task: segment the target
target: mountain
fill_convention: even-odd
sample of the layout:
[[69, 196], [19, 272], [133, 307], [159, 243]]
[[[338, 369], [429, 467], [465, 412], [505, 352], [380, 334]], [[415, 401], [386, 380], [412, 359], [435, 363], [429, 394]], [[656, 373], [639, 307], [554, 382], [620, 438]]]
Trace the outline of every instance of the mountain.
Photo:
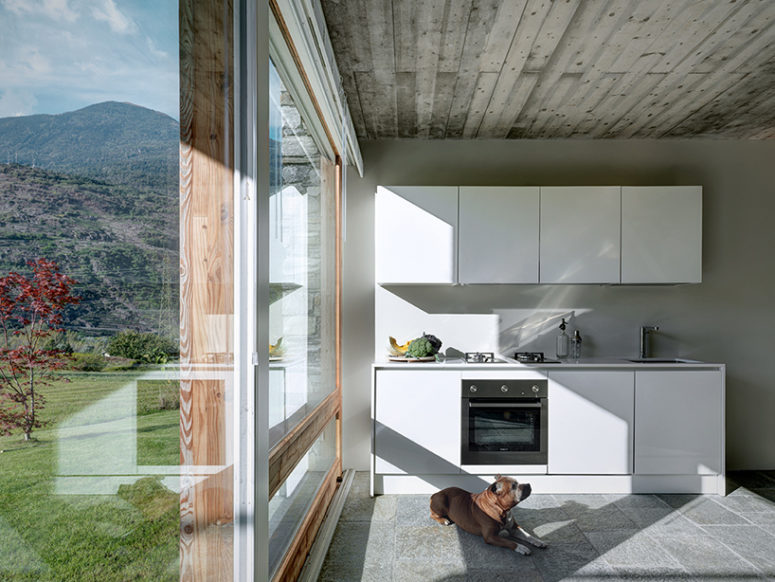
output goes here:
[[[38, 257], [56, 260], [62, 272], [79, 281], [76, 291], [83, 300], [67, 312], [66, 326], [103, 333], [129, 328], [176, 335], [178, 311], [178, 123], [164, 114], [130, 104], [107, 102], [62, 115], [40, 115], [0, 119], [0, 275], [12, 270], [27, 272], [26, 261]], [[13, 151], [11, 163], [7, 163], [6, 151]]]
[[75, 111], [56, 115], [40, 115], [0, 118], [0, 162], [21, 164], [123, 184], [133, 183], [138, 186], [167, 187], [172, 183], [177, 190], [179, 144], [179, 123], [165, 114], [128, 103], [104, 102]]

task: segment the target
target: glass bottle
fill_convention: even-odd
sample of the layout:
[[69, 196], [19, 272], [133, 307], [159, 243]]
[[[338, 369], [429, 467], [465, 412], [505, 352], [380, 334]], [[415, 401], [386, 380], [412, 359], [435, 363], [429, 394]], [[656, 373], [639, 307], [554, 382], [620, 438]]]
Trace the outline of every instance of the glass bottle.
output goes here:
[[579, 330], [575, 330], [572, 338], [571, 339], [571, 358], [575, 360], [579, 360], [581, 355], [581, 346], [582, 340]]
[[559, 327], [561, 331], [560, 335], [557, 336], [556, 341], [556, 357], [559, 359], [564, 359], [568, 357], [569, 353], [569, 347], [570, 339], [565, 330], [566, 328], [566, 323], [565, 318], [562, 318], [562, 321]]

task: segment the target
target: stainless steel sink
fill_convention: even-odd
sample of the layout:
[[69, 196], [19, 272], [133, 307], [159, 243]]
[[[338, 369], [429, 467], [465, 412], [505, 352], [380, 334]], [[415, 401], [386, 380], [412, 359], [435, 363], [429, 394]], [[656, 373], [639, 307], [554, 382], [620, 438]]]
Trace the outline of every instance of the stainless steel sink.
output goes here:
[[634, 363], [664, 364], [694, 363], [698, 363], [696, 361], [684, 359], [676, 358], [638, 358], [634, 359], [627, 360]]

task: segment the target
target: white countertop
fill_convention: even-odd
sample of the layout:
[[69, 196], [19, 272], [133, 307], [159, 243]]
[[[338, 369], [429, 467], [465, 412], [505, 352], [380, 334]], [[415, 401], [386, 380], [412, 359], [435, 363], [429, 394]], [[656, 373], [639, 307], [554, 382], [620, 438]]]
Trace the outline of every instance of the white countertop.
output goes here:
[[[513, 370], [518, 369], [566, 369], [599, 368], [641, 369], [672, 369], [719, 368], [725, 365], [720, 363], [712, 363], [680, 358], [676, 358], [677, 362], [633, 362], [626, 358], [583, 358], [579, 360], [568, 360], [558, 363], [545, 362], [541, 363], [522, 363], [510, 358], [497, 356], [505, 362], [489, 363], [467, 363], [461, 358], [448, 359], [440, 362], [401, 362], [391, 361], [387, 359], [373, 362], [373, 368], [406, 369], [482, 369], [490, 370], [505, 369]], [[654, 360], [666, 359], [668, 358], [654, 358]]]

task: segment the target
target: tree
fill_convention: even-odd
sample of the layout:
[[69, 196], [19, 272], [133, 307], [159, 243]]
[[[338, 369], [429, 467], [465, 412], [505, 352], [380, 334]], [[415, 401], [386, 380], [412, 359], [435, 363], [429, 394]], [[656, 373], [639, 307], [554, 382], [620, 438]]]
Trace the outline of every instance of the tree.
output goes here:
[[39, 391], [40, 387], [51, 384], [52, 372], [65, 365], [62, 350], [47, 344], [48, 337], [60, 331], [64, 307], [77, 303], [79, 298], [72, 294], [72, 288], [77, 282], [60, 272], [56, 263], [45, 259], [27, 262], [33, 271], [30, 278], [14, 272], [0, 278], [0, 388], [0, 433], [10, 434], [13, 429], [23, 429], [25, 440], [30, 440], [33, 429], [43, 426], [38, 414], [45, 404], [45, 399]]

